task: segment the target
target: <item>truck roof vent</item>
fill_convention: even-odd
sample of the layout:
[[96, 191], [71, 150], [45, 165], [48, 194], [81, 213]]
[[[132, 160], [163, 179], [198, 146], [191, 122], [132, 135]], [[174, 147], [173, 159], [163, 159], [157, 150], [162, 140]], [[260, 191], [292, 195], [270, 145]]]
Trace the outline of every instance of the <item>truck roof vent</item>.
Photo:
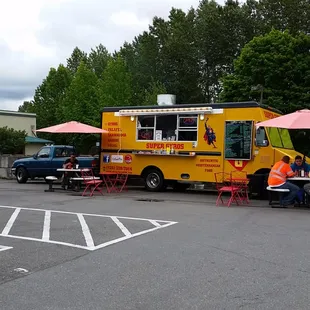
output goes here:
[[176, 104], [176, 95], [170, 94], [161, 94], [157, 95], [157, 104], [160, 106], [171, 106]]

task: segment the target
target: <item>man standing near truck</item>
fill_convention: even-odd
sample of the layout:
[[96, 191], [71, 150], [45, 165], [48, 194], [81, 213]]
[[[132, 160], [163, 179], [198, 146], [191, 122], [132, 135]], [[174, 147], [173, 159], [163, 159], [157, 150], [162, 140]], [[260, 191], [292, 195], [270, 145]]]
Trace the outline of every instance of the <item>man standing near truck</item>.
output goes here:
[[295, 176], [295, 174], [291, 168], [289, 164], [290, 160], [289, 156], [284, 156], [281, 161], [275, 163], [271, 170], [269, 174], [268, 183], [269, 187], [274, 187], [278, 189], [289, 189], [290, 191], [283, 199], [281, 203], [283, 207], [294, 206], [294, 203], [297, 196], [298, 191], [300, 190], [298, 186], [287, 181], [287, 177], [291, 177]]
[[[69, 158], [64, 162], [63, 167], [65, 169], [72, 169], [76, 168], [76, 167], [79, 163], [77, 159], [76, 158], [75, 154], [71, 153], [70, 158]], [[74, 176], [74, 173], [69, 171], [65, 171], [62, 178], [63, 178], [62, 183], [62, 188], [66, 189], [65, 188], [67, 185], [69, 188], [69, 182], [70, 178]]]

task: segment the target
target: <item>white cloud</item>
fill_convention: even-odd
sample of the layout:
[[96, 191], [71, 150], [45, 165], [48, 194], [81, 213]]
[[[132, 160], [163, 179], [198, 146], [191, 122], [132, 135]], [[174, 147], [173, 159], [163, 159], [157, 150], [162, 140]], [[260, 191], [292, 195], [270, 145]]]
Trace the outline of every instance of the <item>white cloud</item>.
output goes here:
[[31, 97], [26, 97], [21, 100], [7, 99], [0, 99], [0, 110], [8, 110], [13, 111], [17, 110], [18, 107], [23, 104], [24, 101], [29, 101], [33, 98]]
[[145, 29], [147, 28], [150, 23], [149, 19], [145, 18], [146, 19], [139, 19], [135, 13], [131, 12], [116, 12], [111, 15], [110, 19], [115, 25], [122, 26], [130, 26], [128, 27], [135, 26], [141, 26]]
[[16, 109], [22, 102], [32, 96], [35, 89], [47, 75], [51, 66], [56, 67], [60, 63], [64, 63], [76, 46], [87, 52], [101, 43], [112, 52], [117, 49], [126, 41], [130, 41], [137, 35], [148, 28], [148, 24], [152, 22], [152, 18], [156, 15], [167, 19], [171, 7], [181, 8], [186, 11], [192, 6], [197, 7], [200, 0], [116, 0], [112, 1], [92, 0], [2, 0], [0, 4], [0, 109]]

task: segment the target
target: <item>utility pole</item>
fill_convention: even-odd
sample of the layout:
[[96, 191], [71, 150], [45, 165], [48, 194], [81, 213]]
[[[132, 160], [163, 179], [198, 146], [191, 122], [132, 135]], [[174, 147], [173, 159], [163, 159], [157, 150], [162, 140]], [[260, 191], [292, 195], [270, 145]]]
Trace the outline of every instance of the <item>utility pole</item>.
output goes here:
[[261, 95], [260, 100], [260, 104], [263, 104], [263, 95], [264, 89], [263, 85], [260, 85]]
[[259, 84], [255, 86], [250, 87], [252, 88], [250, 89], [254, 91], [260, 90], [260, 104], [264, 103], [263, 102], [263, 96], [264, 90], [264, 86], [260, 84]]

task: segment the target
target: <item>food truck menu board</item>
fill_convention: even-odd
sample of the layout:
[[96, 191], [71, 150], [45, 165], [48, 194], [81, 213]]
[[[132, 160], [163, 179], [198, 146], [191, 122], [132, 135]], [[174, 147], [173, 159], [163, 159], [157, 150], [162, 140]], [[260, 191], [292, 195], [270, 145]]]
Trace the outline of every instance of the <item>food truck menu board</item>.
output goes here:
[[252, 139], [253, 121], [226, 121], [225, 128], [225, 159], [240, 160], [250, 160], [251, 158]]

